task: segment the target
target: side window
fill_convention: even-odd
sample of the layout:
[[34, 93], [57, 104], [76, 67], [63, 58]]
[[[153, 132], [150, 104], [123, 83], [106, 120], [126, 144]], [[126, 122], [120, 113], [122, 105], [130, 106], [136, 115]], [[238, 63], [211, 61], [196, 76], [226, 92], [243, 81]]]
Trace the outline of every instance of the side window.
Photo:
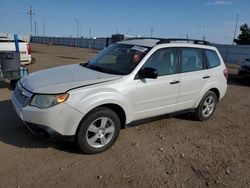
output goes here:
[[209, 68], [212, 68], [220, 65], [220, 60], [216, 52], [212, 50], [205, 50], [205, 53], [208, 60]]
[[182, 72], [188, 72], [202, 70], [203, 68], [203, 62], [202, 57], [200, 51], [200, 49], [190, 48], [181, 48], [181, 62]]
[[158, 76], [168, 75], [177, 73], [177, 68], [176, 53], [176, 49], [174, 48], [165, 48], [163, 49], [157, 50], [157, 51], [153, 53], [145, 63], [142, 68], [148, 67], [153, 68], [155, 68], [158, 72]]

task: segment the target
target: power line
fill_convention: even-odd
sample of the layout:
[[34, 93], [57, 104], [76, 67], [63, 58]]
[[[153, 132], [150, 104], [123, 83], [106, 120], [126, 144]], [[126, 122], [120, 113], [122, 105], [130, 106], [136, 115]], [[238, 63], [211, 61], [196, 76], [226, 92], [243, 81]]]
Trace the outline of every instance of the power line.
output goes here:
[[29, 12], [26, 13], [30, 16], [30, 35], [32, 35], [32, 19], [35, 14], [34, 12], [33, 14], [32, 7], [31, 5]]

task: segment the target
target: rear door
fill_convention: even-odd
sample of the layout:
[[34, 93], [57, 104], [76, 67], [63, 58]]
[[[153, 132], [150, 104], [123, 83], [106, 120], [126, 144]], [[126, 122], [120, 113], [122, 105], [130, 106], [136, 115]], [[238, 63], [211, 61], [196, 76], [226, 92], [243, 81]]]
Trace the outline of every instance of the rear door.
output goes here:
[[195, 103], [196, 105], [197, 100], [204, 91], [205, 90], [209, 87], [211, 80], [211, 72], [207, 67], [204, 56], [203, 50], [196, 48], [190, 48], [184, 47], [186, 48], [179, 48], [178, 51], [180, 62], [181, 75], [180, 76], [180, 93], [177, 104], [176, 109], [177, 111], [194, 108]]

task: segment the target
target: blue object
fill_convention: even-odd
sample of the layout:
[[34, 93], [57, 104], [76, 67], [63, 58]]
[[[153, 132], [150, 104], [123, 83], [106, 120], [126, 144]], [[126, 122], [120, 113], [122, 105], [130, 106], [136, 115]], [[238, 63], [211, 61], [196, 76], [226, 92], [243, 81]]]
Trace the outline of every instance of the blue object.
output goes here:
[[14, 40], [15, 44], [16, 52], [19, 52], [19, 46], [18, 35], [16, 34], [14, 34]]
[[20, 67], [20, 78], [24, 77], [28, 75], [28, 69], [24, 67]]

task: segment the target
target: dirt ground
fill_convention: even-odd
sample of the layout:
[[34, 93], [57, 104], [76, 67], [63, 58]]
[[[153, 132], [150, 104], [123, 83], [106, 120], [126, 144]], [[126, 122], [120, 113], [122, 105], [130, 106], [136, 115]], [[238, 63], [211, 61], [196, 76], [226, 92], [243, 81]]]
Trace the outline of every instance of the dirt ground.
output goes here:
[[[25, 127], [14, 111], [10, 100], [12, 92], [7, 82], [0, 82], [0, 188], [17, 187], [99, 187], [119, 188], [126, 187], [204, 187], [208, 186], [215, 187], [250, 187], [250, 82], [243, 82], [236, 78], [237, 69], [231, 67], [227, 95], [219, 104], [214, 116], [208, 121], [198, 122], [188, 115], [184, 115], [159, 120], [122, 130], [118, 139], [114, 146], [107, 151], [97, 155], [84, 155], [71, 143], [49, 141], [32, 135]], [[38, 45], [32, 44], [34, 64], [28, 66], [30, 72], [60, 65], [80, 62], [88, 59], [96, 54], [87, 49]]]

